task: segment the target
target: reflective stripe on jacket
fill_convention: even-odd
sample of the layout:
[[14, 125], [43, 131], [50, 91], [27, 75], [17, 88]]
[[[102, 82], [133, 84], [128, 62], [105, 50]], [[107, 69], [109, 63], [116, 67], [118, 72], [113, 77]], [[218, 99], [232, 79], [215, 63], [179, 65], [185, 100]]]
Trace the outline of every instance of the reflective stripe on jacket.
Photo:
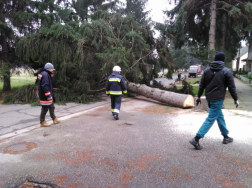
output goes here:
[[126, 94], [127, 92], [126, 84], [122, 75], [121, 75], [117, 72], [113, 72], [108, 78], [107, 82], [106, 83], [106, 94], [115, 95], [122, 95], [123, 93]]

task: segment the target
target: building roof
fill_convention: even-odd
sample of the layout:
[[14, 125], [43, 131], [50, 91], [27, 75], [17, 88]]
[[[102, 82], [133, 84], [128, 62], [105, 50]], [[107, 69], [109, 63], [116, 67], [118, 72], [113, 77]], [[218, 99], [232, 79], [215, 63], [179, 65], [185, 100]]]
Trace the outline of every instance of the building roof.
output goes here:
[[241, 50], [238, 50], [237, 54], [234, 59], [238, 59], [237, 58], [242, 56], [247, 53], [248, 53], [248, 46], [244, 46], [239, 49]]
[[248, 50], [249, 52], [247, 58], [242, 60], [242, 61], [251, 62], [252, 60], [252, 45], [251, 45]]

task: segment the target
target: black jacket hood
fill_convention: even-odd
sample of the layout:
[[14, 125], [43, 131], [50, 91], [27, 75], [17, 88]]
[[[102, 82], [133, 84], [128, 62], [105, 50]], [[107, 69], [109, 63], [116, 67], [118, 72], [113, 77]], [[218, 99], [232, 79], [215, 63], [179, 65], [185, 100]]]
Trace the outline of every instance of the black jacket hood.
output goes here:
[[221, 70], [225, 67], [225, 65], [223, 61], [213, 61], [210, 66], [210, 68], [213, 72], [217, 72]]

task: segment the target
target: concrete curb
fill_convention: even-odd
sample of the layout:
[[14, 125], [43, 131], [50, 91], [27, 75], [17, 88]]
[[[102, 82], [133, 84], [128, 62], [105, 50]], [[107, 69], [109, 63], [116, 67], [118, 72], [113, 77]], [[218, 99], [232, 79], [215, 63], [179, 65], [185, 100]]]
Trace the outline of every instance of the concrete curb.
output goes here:
[[[31, 131], [35, 129], [40, 128], [40, 124], [36, 124], [36, 125], [31, 126], [27, 128], [23, 129], [10, 133], [0, 136], [0, 141], [4, 139], [5, 139], [19, 135], [23, 133]], [[104, 104], [103, 104], [99, 106], [98, 106], [82, 111], [69, 115], [62, 117], [59, 119], [62, 121], [69, 119], [73, 117], [87, 113], [87, 112], [95, 110], [95, 109], [100, 108], [104, 106]], [[48, 123], [52, 124], [53, 122], [54, 121], [51, 120], [47, 121]], [[107, 104], [106, 102], [105, 104]]]

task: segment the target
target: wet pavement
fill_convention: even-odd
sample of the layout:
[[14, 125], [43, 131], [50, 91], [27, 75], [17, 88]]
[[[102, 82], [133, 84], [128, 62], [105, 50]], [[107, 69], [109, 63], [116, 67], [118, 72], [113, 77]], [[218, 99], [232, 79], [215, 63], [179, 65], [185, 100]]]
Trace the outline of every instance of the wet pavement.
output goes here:
[[236, 89], [238, 97], [239, 105], [237, 109], [235, 106], [234, 101], [230, 94], [226, 95], [226, 97], [224, 101], [225, 109], [233, 110], [235, 111], [236, 109], [239, 114], [240, 112], [239, 110], [243, 110], [241, 112], [246, 113], [247, 112], [251, 112], [252, 110], [252, 85], [247, 84], [236, 78], [234, 78]]
[[246, 84], [242, 81], [236, 78], [235, 79], [235, 83], [237, 91], [238, 96], [239, 98], [239, 102], [242, 102], [244, 106], [244, 109], [250, 111], [252, 111], [252, 85]]
[[[110, 110], [110, 102], [109, 97], [104, 96], [101, 102], [86, 104], [78, 104], [70, 103], [66, 105], [56, 105], [56, 116], [63, 120], [59, 124], [44, 128], [40, 128], [38, 120], [41, 107], [32, 107], [28, 105], [0, 105], [0, 187], [77, 187], [179, 187], [252, 187], [252, 137], [251, 133], [252, 121], [251, 99], [252, 87], [235, 78], [240, 104], [236, 110], [233, 100], [230, 96], [226, 98], [224, 113], [227, 126], [230, 132], [229, 136], [234, 137], [234, 142], [227, 145], [222, 144], [222, 138], [216, 122], [204, 138], [200, 142], [203, 147], [201, 151], [196, 150], [190, 145], [189, 140], [194, 137], [200, 126], [208, 115], [203, 104], [194, 109], [181, 109], [167, 106], [144, 97], [128, 98], [123, 99], [120, 115], [120, 120], [116, 121], [112, 117]], [[50, 123], [49, 114], [47, 114], [47, 119]]]
[[17, 187], [28, 181], [34, 184], [40, 184], [49, 187], [140, 187], [252, 187], [252, 138], [251, 133], [252, 119], [252, 113], [240, 114], [227, 110], [223, 110], [230, 135], [234, 138], [234, 142], [224, 146], [216, 122], [201, 143], [204, 148], [200, 151], [194, 149], [188, 142], [195, 134], [207, 116], [207, 112], [196, 112], [192, 109], [182, 109], [170, 107], [142, 97], [133, 98], [124, 100], [120, 114], [120, 120], [116, 121], [112, 117], [109, 103], [101, 104], [74, 114], [69, 118], [64, 120], [59, 124], [44, 128], [37, 128], [10, 138], [0, 139], [0, 187]]
[[[32, 106], [27, 104], [23, 105], [17, 104], [6, 105], [0, 104], [0, 139], [5, 135], [14, 133], [19, 134], [20, 130], [29, 130], [33, 128], [37, 128], [40, 126], [39, 123], [39, 117], [41, 109], [41, 106]], [[85, 110], [92, 109], [98, 106], [105, 104], [110, 103], [110, 98], [105, 95], [105, 96], [102, 97], [102, 101], [93, 103], [86, 104], [68, 103], [65, 105], [55, 105], [55, 114], [57, 118], [67, 117], [71, 118], [71, 115]], [[46, 116], [46, 121], [47, 121], [51, 123], [52, 122], [48, 112]]]

